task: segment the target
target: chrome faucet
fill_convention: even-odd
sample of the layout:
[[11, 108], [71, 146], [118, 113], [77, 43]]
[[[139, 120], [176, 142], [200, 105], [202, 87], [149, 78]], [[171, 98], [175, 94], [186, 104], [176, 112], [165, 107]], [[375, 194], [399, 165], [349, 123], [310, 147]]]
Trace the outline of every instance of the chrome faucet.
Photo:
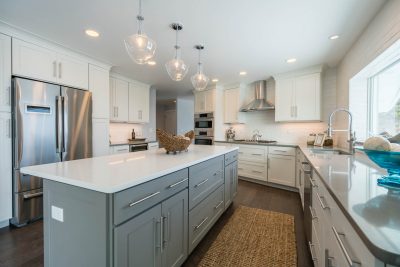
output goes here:
[[262, 136], [259, 131], [258, 129], [254, 130], [253, 133], [252, 140], [257, 141], [259, 141], [260, 140]]
[[[340, 108], [335, 110], [330, 114], [329, 118], [328, 131], [328, 137], [332, 137], [333, 132], [341, 132], [345, 131], [348, 132], [348, 138], [347, 142], [349, 143], [349, 152], [352, 154], [356, 153], [355, 152], [354, 146], [355, 146], [356, 139], [355, 132], [353, 132], [352, 125], [352, 114], [349, 110], [342, 108]], [[334, 130], [332, 124], [332, 120], [335, 114], [340, 111], [342, 111], [347, 113], [349, 117], [349, 125], [348, 129], [338, 130]]]

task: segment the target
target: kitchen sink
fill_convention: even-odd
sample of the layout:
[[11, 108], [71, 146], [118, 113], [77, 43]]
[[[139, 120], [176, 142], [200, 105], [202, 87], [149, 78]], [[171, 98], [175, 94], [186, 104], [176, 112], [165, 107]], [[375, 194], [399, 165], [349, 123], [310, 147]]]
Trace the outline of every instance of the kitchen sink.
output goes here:
[[327, 154], [344, 155], [352, 155], [349, 152], [337, 149], [322, 149], [315, 148], [311, 149], [311, 151], [316, 154]]

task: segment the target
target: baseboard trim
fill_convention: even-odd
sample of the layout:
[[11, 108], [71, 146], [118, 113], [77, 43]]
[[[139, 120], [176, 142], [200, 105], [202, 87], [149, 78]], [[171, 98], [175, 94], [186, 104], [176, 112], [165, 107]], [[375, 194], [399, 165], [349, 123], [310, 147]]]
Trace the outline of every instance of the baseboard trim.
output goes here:
[[299, 189], [294, 187], [286, 186], [277, 184], [264, 181], [262, 181], [255, 179], [250, 178], [241, 176], [239, 176], [239, 179], [242, 180], [259, 184], [272, 187], [281, 189], [294, 192], [299, 192]]
[[9, 220], [4, 220], [6, 221], [0, 221], [0, 228], [8, 227], [9, 225]]

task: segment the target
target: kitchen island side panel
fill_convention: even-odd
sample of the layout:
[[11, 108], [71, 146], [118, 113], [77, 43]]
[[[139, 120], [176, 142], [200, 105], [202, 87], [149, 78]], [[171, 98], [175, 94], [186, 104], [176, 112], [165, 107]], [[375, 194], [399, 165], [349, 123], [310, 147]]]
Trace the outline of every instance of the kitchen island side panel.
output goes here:
[[112, 254], [110, 230], [111, 224], [110, 203], [111, 199], [110, 195], [57, 182], [44, 179], [44, 244], [45, 248], [44, 263], [46, 267], [54, 266], [61, 267], [80, 266], [85, 267], [90, 266], [103, 267], [107, 267], [111, 266], [112, 259], [111, 258]]

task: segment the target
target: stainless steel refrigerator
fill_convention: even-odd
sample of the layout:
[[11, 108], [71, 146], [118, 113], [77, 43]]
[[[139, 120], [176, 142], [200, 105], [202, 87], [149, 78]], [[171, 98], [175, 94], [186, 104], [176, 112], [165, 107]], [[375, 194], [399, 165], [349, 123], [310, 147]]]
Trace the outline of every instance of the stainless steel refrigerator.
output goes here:
[[19, 173], [21, 167], [86, 158], [92, 156], [92, 97], [89, 91], [77, 89], [15, 77], [13, 81], [12, 107], [13, 141], [13, 217], [10, 222], [17, 226], [21, 226], [31, 221], [42, 218], [43, 213], [42, 180], [38, 177]]

